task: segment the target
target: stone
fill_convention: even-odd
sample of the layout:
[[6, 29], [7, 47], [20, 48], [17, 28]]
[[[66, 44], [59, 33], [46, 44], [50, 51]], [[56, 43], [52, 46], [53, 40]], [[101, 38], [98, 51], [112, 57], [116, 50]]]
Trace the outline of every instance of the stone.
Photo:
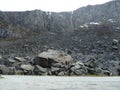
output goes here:
[[36, 65], [33, 71], [35, 75], [43, 75], [47, 74], [47, 69], [42, 67], [38, 65]]
[[58, 76], [64, 76], [66, 74], [62, 71], [58, 73]]
[[72, 61], [72, 57], [69, 55], [61, 51], [53, 50], [48, 50], [48, 51], [40, 53], [37, 57], [34, 58], [34, 61], [36, 65], [39, 65], [43, 67], [48, 68], [49, 66], [49, 69], [52, 65], [52, 63], [61, 63], [65, 65], [67, 65]]
[[20, 57], [14, 57], [14, 61], [15, 60], [19, 62], [23, 62], [26, 61], [24, 58]]
[[111, 76], [112, 74], [110, 71], [106, 70], [102, 70], [103, 74], [104, 75]]
[[51, 67], [51, 72], [59, 71], [61, 69], [56, 67]]
[[60, 63], [52, 63], [52, 67], [56, 67], [60, 68], [64, 66], [65, 65], [63, 65]]
[[87, 60], [83, 61], [85, 66], [90, 67], [92, 68], [97, 67], [97, 61], [95, 57], [90, 55], [87, 55], [86, 59]]
[[16, 71], [15, 67], [8, 67], [9, 71], [8, 74], [11, 75], [15, 75], [15, 71]]
[[11, 59], [8, 59], [9, 62], [14, 63], [15, 63], [15, 60]]
[[115, 45], [113, 45], [112, 48], [112, 50], [118, 50], [118, 47]]
[[16, 70], [15, 73], [15, 75], [23, 75], [24, 74], [23, 70]]
[[86, 72], [88, 72], [86, 67], [85, 67], [84, 63], [83, 63], [80, 61], [77, 62], [72, 64], [71, 63], [70, 70], [70, 76], [71, 74], [78, 75], [83, 75], [88, 73]]
[[113, 61], [110, 61], [106, 64], [108, 64], [108, 69], [110, 73], [110, 75], [115, 76], [120, 74], [119, 70], [120, 68], [120, 63], [117, 61], [111, 60]]
[[113, 39], [112, 44], [114, 45], [116, 45], [120, 42], [116, 39]]
[[5, 75], [9, 73], [9, 68], [4, 65], [0, 65], [0, 74], [5, 74]]
[[21, 64], [21, 69], [31, 71], [33, 71], [34, 67], [31, 65], [27, 65], [23, 64], [22, 66]]

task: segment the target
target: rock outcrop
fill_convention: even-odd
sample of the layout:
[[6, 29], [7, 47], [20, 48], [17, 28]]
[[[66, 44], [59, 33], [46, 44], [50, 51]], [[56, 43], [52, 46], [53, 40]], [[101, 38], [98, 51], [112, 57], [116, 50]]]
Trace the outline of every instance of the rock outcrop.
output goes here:
[[63, 52], [62, 52], [55, 50], [49, 50], [46, 52], [41, 53], [36, 57], [35, 57], [34, 61], [36, 65], [39, 65], [46, 68], [46, 67], [50, 67], [53, 65], [51, 64], [57, 63], [61, 63], [65, 65], [69, 65], [72, 61], [72, 57], [71, 56], [66, 54]]
[[[79, 28], [80, 26], [86, 23], [95, 22], [104, 22], [104, 23], [108, 20], [112, 22], [116, 21], [116, 25], [120, 25], [120, 17], [119, 19], [120, 11], [120, 4], [119, 0], [114, 0], [101, 5], [90, 6], [80, 8], [76, 10], [69, 12], [62, 12], [58, 13], [52, 12], [47, 12], [39, 10], [30, 11], [22, 12], [0, 12], [0, 28], [3, 28], [1, 29], [0, 30], [0, 36], [3, 37], [19, 37], [19, 38], [24, 36], [24, 35], [28, 36], [32, 33], [37, 34], [35, 33], [46, 31], [63, 32], [69, 32]], [[4, 32], [2, 31], [5, 30]]]

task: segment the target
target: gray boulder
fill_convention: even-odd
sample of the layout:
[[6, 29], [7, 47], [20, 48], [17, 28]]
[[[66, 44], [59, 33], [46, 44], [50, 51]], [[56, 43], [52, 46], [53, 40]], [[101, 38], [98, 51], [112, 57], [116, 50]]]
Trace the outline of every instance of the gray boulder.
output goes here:
[[8, 67], [7, 67], [4, 65], [0, 65], [0, 74], [8, 74], [10, 72]]
[[21, 64], [21, 69], [31, 71], [33, 71], [34, 67], [31, 65], [27, 65], [23, 64], [22, 66]]
[[96, 56], [92, 55], [88, 55], [84, 58], [86, 59], [83, 61], [85, 65], [85, 66], [93, 68], [97, 67], [97, 63]]
[[62, 71], [58, 73], [58, 76], [64, 76], [66, 74]]
[[48, 50], [48, 51], [40, 53], [37, 57], [34, 58], [34, 61], [36, 65], [39, 65], [46, 68], [51, 67], [53, 63], [61, 63], [65, 65], [69, 65], [67, 64], [71, 63], [72, 59], [73, 58], [69, 55], [61, 51], [53, 50]]
[[73, 63], [70, 67], [70, 75], [83, 75], [88, 73], [86, 72], [88, 72], [86, 67], [85, 66], [82, 62], [75, 62], [77, 63]]
[[108, 69], [111, 73], [111, 75], [115, 76], [116, 75], [120, 75], [120, 71], [119, 73], [120, 67], [120, 62], [116, 61], [109, 61], [108, 64]]

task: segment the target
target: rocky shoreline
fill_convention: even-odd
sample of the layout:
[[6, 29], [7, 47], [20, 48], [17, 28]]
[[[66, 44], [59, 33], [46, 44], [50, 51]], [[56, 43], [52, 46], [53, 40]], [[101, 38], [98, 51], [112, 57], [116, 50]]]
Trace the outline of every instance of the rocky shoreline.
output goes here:
[[[64, 76], [71, 76], [88, 75], [96, 75], [100, 76], [104, 75], [111, 76], [112, 74], [113, 73], [108, 70], [105, 70], [101, 68], [101, 67], [97, 65], [97, 60], [95, 56], [93, 55], [87, 55], [85, 58], [84, 62], [80, 61], [76, 61], [76, 63], [71, 56], [66, 53], [62, 51], [52, 50], [50, 48], [50, 50], [40, 53], [40, 54], [32, 59], [29, 57], [19, 57], [9, 58], [6, 62], [5, 64], [5, 61], [3, 66], [1, 63], [0, 68], [0, 74], [11, 75], [47, 75]], [[1, 62], [2, 62], [2, 58], [0, 61]]]

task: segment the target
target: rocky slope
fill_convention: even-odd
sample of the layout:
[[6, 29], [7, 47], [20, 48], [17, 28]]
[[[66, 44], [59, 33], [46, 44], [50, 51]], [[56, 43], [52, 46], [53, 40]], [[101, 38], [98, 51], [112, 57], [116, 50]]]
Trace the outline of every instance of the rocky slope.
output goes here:
[[[59, 13], [51, 12], [46, 12], [38, 10], [22, 12], [0, 12], [0, 55], [1, 53], [0, 60], [0, 72], [4, 74], [15, 74], [19, 73], [26, 74], [42, 74], [38, 73], [42, 68], [42, 72], [52, 75], [74, 75], [91, 74], [104, 75], [102, 74], [113, 75], [120, 75], [120, 19], [120, 0], [116, 0], [101, 5], [89, 6], [80, 8], [72, 12], [63, 12]], [[34, 59], [39, 53], [49, 50], [47, 49], [51, 49], [65, 52], [65, 53], [70, 55], [73, 59], [71, 64], [67, 65], [62, 64], [58, 63], [49, 67], [42, 67], [40, 63], [35, 63]], [[51, 63], [51, 58], [50, 61]]]
[[[64, 12], [58, 13], [50, 12], [46, 12], [38, 10], [22, 12], [0, 12], [0, 28], [3, 28], [4, 29], [12, 36], [21, 37], [25, 35], [28, 35], [34, 32], [50, 31], [54, 31], [58, 32], [59, 31], [61, 32], [72, 31], [75, 29], [79, 28], [80, 25], [83, 24], [91, 22], [104, 22], [109, 19], [112, 19], [116, 21], [119, 26], [120, 24], [120, 1], [118, 0], [114, 0], [116, 1], [113, 1], [100, 5], [91, 6], [83, 7], [71, 12]], [[3, 37], [5, 37], [7, 36], [3, 34]], [[2, 31], [2, 29], [1, 29], [1, 33]]]

